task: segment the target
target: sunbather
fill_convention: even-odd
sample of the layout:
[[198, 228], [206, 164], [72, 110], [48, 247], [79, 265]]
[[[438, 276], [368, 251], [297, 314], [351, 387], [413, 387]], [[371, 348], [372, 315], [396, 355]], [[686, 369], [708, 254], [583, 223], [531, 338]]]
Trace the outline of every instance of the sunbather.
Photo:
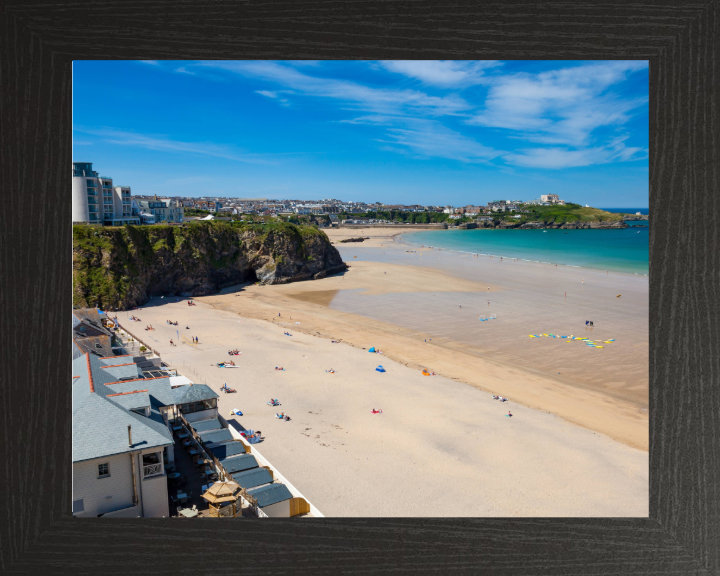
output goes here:
[[382, 413], [382, 409], [378, 410], [377, 410], [373, 408], [372, 413], [375, 414]]
[[331, 368], [332, 369], [326, 370], [324, 370], [328, 373], [335, 373], [335, 370]]
[[286, 370], [282, 367], [275, 367], [275, 370], [282, 371]]

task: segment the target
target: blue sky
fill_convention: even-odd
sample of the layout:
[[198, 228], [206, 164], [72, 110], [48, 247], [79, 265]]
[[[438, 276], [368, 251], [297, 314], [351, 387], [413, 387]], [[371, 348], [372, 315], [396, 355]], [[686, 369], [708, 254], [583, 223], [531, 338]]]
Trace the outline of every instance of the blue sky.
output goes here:
[[494, 199], [533, 199], [544, 193], [558, 193], [565, 200], [601, 207], [647, 207], [648, 201], [648, 62], [642, 61], [335, 61], [79, 61], [73, 65], [73, 160], [93, 162], [96, 170], [139, 194], [317, 199], [322, 198], [408, 204], [483, 204]]

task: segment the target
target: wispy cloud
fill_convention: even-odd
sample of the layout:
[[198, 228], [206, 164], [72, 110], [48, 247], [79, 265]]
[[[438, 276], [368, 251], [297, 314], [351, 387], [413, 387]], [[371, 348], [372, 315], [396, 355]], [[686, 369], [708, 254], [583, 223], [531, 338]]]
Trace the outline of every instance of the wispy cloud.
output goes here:
[[502, 158], [510, 163], [515, 165], [534, 168], [559, 169], [595, 165], [618, 161], [640, 160], [648, 157], [647, 150], [637, 147], [627, 147], [624, 143], [628, 136], [614, 140], [605, 146], [599, 146], [576, 149], [560, 148], [540, 148], [520, 149], [506, 155]]
[[145, 64], [156, 66], [160, 66], [159, 62], [156, 60], [141, 60], [138, 62]]
[[518, 133], [520, 137], [537, 143], [576, 146], [587, 146], [593, 131], [604, 126], [620, 126], [629, 120], [631, 111], [647, 103], [647, 98], [624, 99], [608, 91], [611, 86], [625, 79], [629, 74], [647, 67], [647, 61], [619, 61], [577, 66], [534, 74], [517, 74], [496, 77], [490, 86], [484, 110], [469, 120], [470, 124], [495, 128], [502, 128]]
[[[376, 139], [384, 144], [391, 144], [380, 148], [387, 151], [402, 152], [411, 151], [419, 158], [427, 158], [431, 157], [452, 159], [467, 163], [486, 162], [503, 154], [503, 152], [484, 145], [469, 137], [447, 127], [437, 120], [393, 116], [369, 115], [345, 121], [354, 124], [365, 124], [385, 127], [385, 139]], [[407, 148], [397, 148], [402, 146]]]
[[421, 81], [425, 84], [442, 87], [452, 87], [465, 86], [479, 83], [484, 80], [484, 70], [501, 65], [499, 61], [448, 61], [426, 60], [406, 60], [404, 61], [382, 61], [378, 64], [385, 69]]
[[275, 62], [260, 61], [232, 62], [218, 61], [220, 62], [202, 62], [197, 65], [226, 70], [249, 77], [277, 83], [300, 94], [311, 97], [339, 100], [351, 108], [379, 113], [408, 114], [424, 114], [432, 116], [455, 115], [466, 112], [473, 107], [455, 93], [444, 96], [432, 96], [419, 91], [375, 88], [357, 82], [312, 76], [304, 73], [290, 66]]
[[176, 69], [175, 68], [175, 72], [180, 73], [192, 75], [196, 75], [196, 73], [194, 72], [189, 71], [184, 67], [180, 67]]
[[257, 90], [256, 93], [265, 96], [269, 98], [276, 99], [278, 96], [277, 92], [270, 91], [266, 90]]
[[405, 146], [420, 156], [445, 158], [468, 163], [486, 162], [501, 155], [501, 152], [481, 144], [473, 139], [448, 128], [436, 121], [423, 121], [415, 120], [406, 127], [393, 127], [388, 129], [387, 133], [395, 145]]
[[255, 163], [272, 163], [266, 156], [255, 154], [246, 154], [229, 147], [207, 142], [186, 142], [174, 140], [158, 135], [147, 135], [106, 128], [99, 129], [82, 127], [74, 127], [75, 131], [100, 137], [105, 141], [119, 145], [132, 146], [152, 150], [185, 153], [209, 156], [242, 162]]

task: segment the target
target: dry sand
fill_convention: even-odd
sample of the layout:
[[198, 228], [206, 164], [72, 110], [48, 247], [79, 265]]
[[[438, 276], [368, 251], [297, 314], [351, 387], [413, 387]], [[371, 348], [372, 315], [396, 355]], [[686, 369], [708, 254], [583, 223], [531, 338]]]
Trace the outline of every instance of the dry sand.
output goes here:
[[[530, 265], [518, 265], [514, 272], [491, 261], [474, 261], [475, 268], [450, 277], [441, 265], [371, 262], [372, 257], [406, 256], [405, 249], [386, 236], [391, 229], [339, 231], [349, 237], [376, 235], [371, 244], [338, 245], [351, 268], [348, 273], [316, 281], [276, 286], [247, 286], [196, 300], [198, 307], [156, 299], [139, 313], [141, 324], [119, 318], [182, 373], [217, 390], [226, 382], [239, 393], [220, 396], [220, 411], [227, 418], [234, 407], [244, 411], [237, 423], [261, 431], [266, 440], [257, 448], [327, 516], [648, 516], [647, 389], [642, 373], [626, 376], [647, 348], [633, 351], [626, 345], [589, 351], [580, 343], [530, 339], [520, 320], [506, 311], [492, 328], [492, 344], [486, 351], [433, 323], [426, 333], [402, 320], [404, 302], [422, 297], [429, 301], [423, 311], [432, 315], [437, 301], [450, 305], [460, 293], [469, 298], [490, 287], [495, 299], [504, 295], [506, 307], [522, 305], [511, 298], [525, 299], [548, 282]], [[623, 325], [624, 309], [605, 315], [616, 339], [643, 337], [633, 322]], [[601, 274], [583, 270], [585, 298], [603, 309], [609, 305], [598, 296]], [[347, 312], [335, 307], [357, 308], [363, 300], [373, 300], [372, 310], [396, 306], [397, 317], [383, 323], [366, 310]], [[165, 318], [179, 321], [181, 335], [201, 337], [199, 349], [169, 345], [177, 330], [165, 324]], [[553, 378], [542, 363], [549, 355], [577, 368], [571, 375]], [[229, 348], [239, 348], [244, 354], [233, 358], [240, 369], [219, 369], [214, 364], [226, 359]], [[627, 282], [628, 306], [643, 297], [643, 287]], [[431, 368], [443, 376], [422, 377], [420, 367]], [[273, 417], [281, 409], [293, 418], [285, 423]], [[278, 410], [264, 404], [273, 396], [283, 404]], [[505, 404], [492, 399], [488, 391], [511, 398]], [[370, 354], [361, 347], [378, 346], [385, 355]], [[456, 304], [454, 326], [465, 322]], [[360, 254], [362, 261], [348, 258], [349, 251]], [[565, 335], [562, 326], [545, 330]], [[152, 322], [155, 332], [138, 330]], [[374, 371], [379, 363], [388, 370], [383, 374]], [[372, 408], [382, 408], [382, 415], [371, 415]], [[642, 320], [642, 308], [630, 320]], [[572, 303], [586, 310], [589, 302]]]

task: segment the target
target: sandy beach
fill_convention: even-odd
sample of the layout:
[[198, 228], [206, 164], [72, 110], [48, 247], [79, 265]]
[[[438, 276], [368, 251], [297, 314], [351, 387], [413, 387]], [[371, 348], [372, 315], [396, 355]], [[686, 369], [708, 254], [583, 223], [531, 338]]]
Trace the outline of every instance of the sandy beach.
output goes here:
[[[345, 273], [320, 280], [282, 285], [232, 287], [220, 294], [196, 299], [197, 306], [156, 298], [138, 313], [141, 323], [130, 323], [122, 311], [118, 320], [160, 352], [164, 360], [194, 380], [219, 389], [225, 382], [239, 393], [220, 397], [220, 410], [227, 418], [233, 407], [244, 411], [237, 423], [264, 433], [259, 450], [327, 516], [648, 516], [648, 444], [647, 279], [582, 269], [583, 282], [578, 287], [577, 270], [454, 255], [402, 245], [391, 238], [394, 229], [328, 230], [334, 243], [345, 237], [371, 236], [359, 244], [335, 244], [351, 268]], [[617, 341], [600, 350], [560, 339], [527, 337], [539, 333], [570, 334]], [[199, 349], [168, 345], [177, 328], [165, 325], [165, 319], [178, 320], [181, 335], [200, 337]], [[234, 359], [241, 369], [217, 369], [231, 347], [243, 351]], [[271, 397], [278, 397], [291, 422], [274, 419], [276, 410], [265, 404]], [[587, 331], [577, 318], [594, 317], [596, 327]], [[496, 321], [478, 322], [482, 313], [498, 315]], [[508, 397], [510, 402], [493, 401], [491, 393]], [[384, 351], [383, 356], [366, 352], [371, 345]], [[421, 369], [434, 370], [439, 376], [422, 376]], [[157, 329], [151, 333], [141, 329], [149, 322]], [[382, 363], [387, 373], [374, 371]]]

